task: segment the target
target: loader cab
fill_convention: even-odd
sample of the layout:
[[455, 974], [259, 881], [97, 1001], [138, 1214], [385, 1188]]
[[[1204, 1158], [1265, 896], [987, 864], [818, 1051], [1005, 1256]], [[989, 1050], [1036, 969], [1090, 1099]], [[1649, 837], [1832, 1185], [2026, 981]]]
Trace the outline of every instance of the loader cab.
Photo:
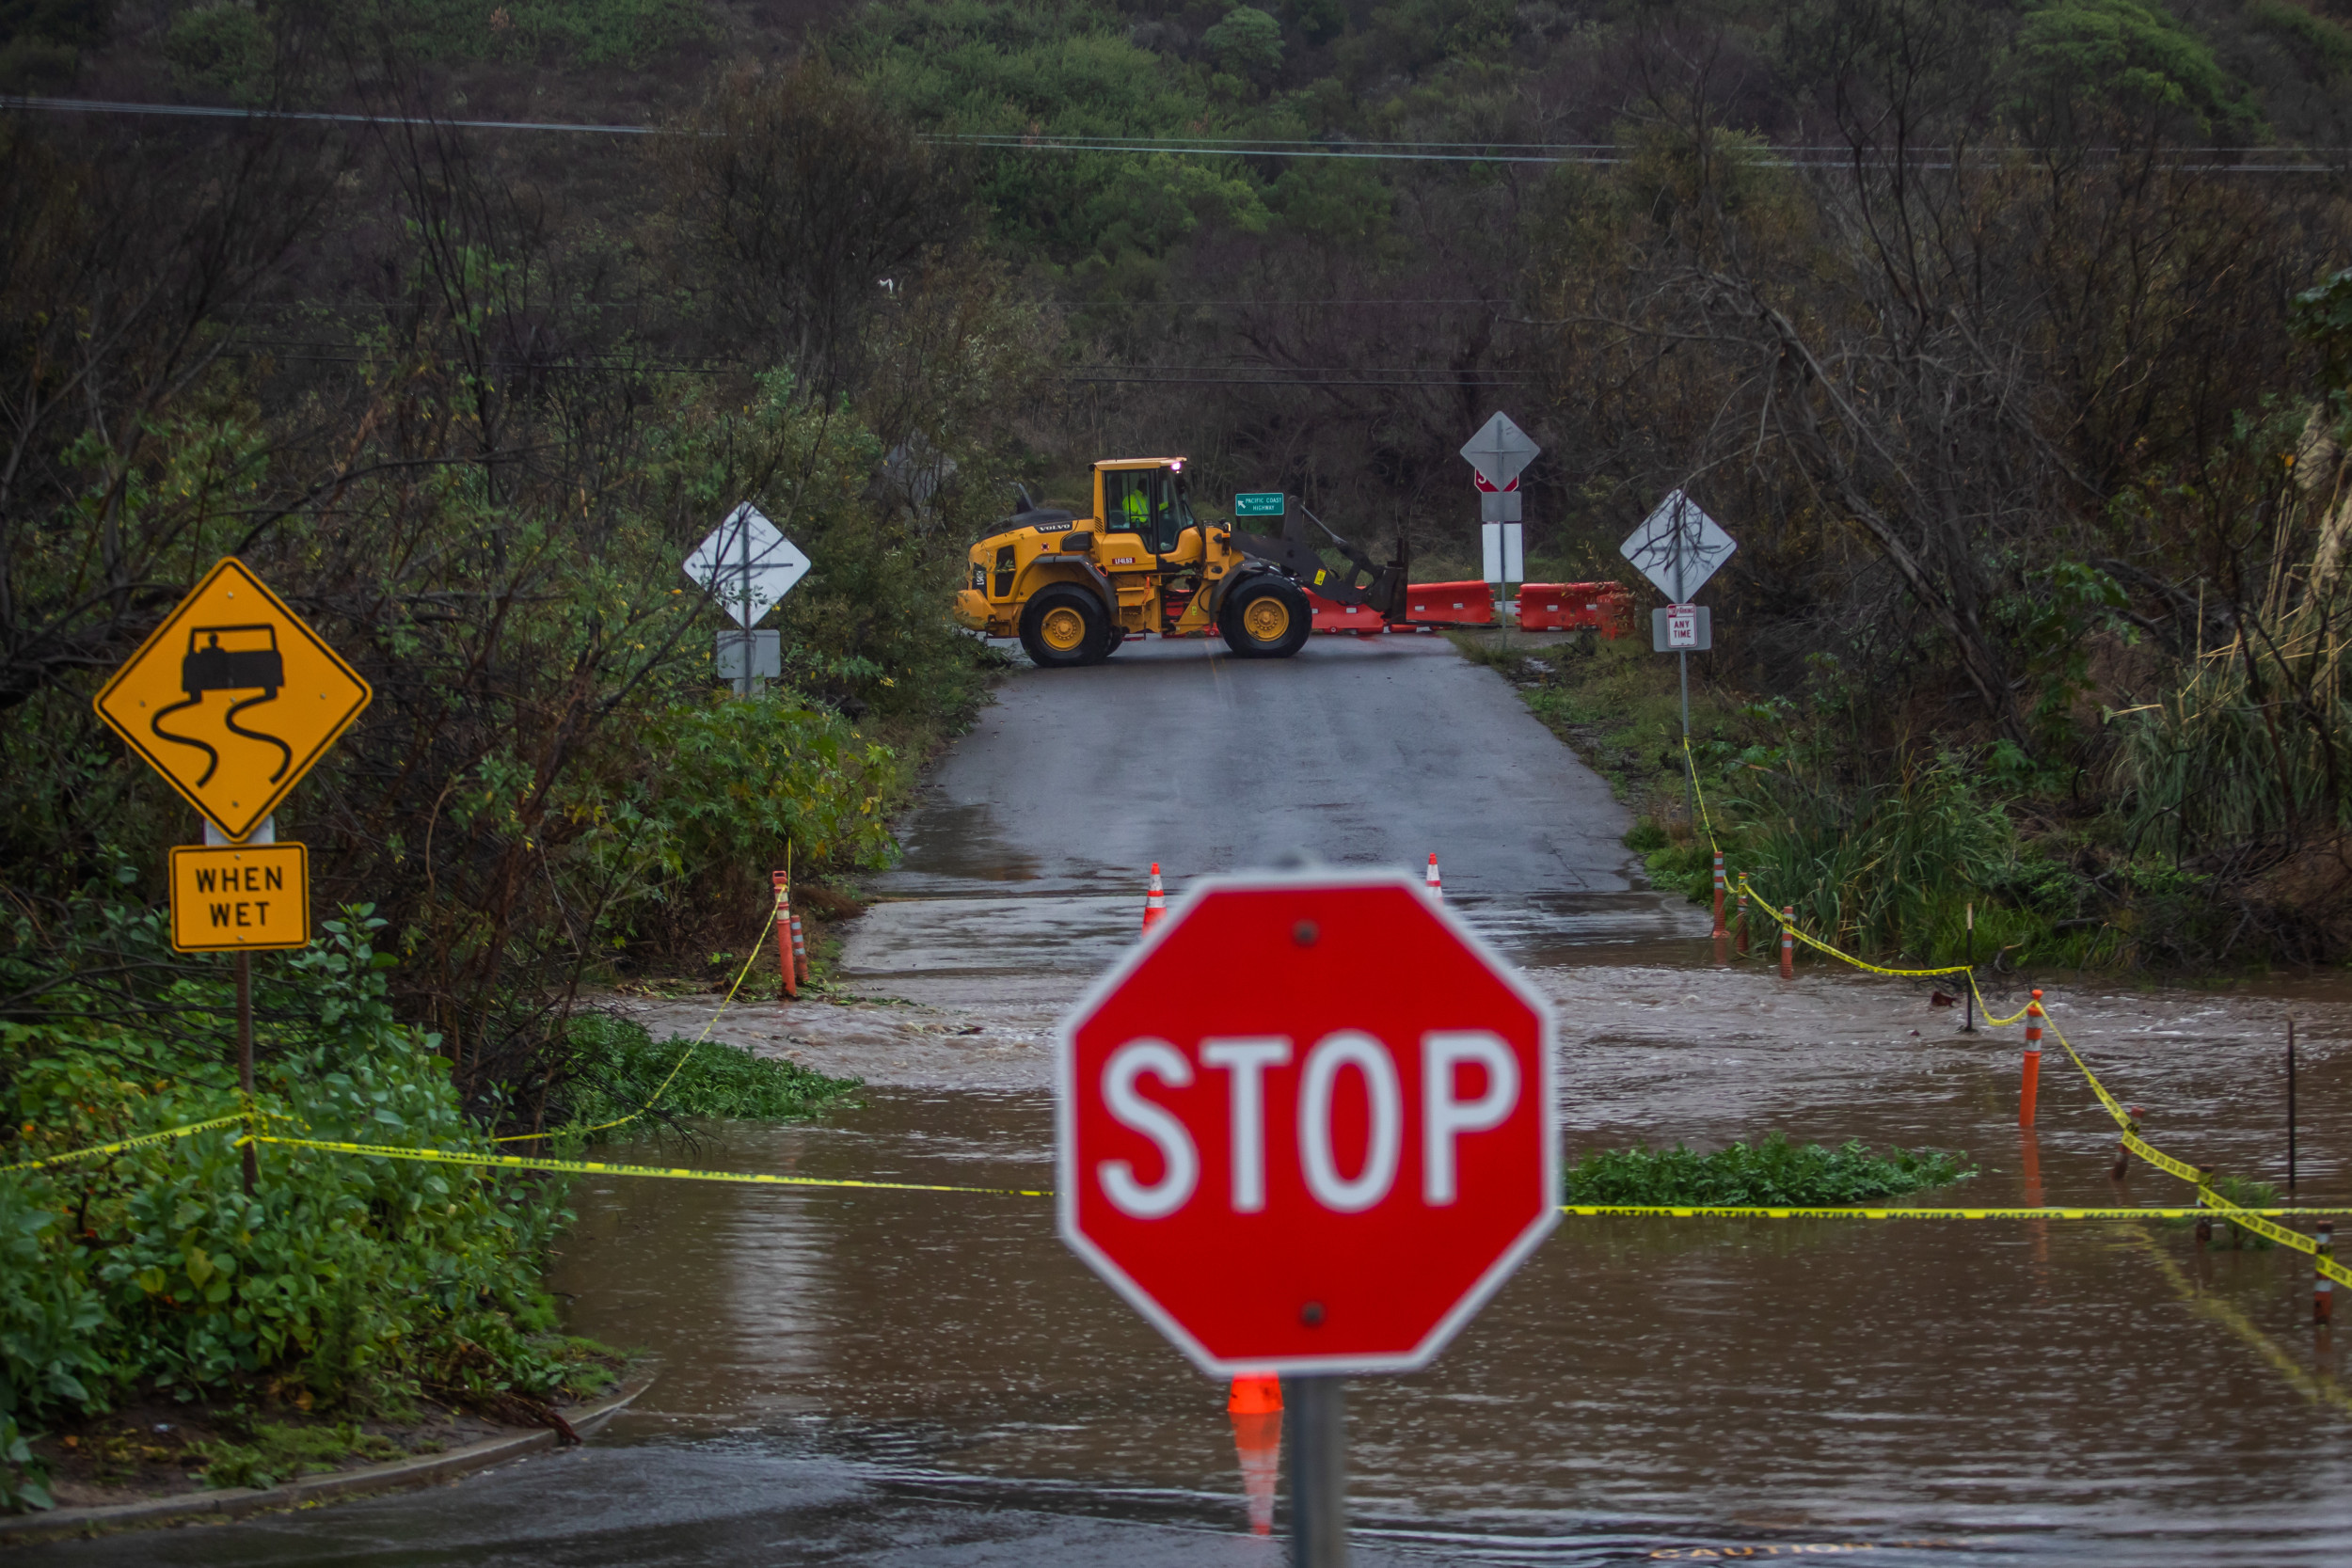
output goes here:
[[1095, 513], [1106, 533], [1136, 534], [1145, 550], [1161, 555], [1176, 551], [1182, 532], [1196, 526], [1186, 502], [1184, 458], [1111, 460], [1095, 465]]

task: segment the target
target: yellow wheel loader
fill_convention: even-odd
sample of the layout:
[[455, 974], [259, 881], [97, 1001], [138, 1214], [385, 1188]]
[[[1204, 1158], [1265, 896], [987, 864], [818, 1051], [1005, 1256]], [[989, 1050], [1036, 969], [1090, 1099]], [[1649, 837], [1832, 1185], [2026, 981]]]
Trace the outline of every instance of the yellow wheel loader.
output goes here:
[[[1395, 561], [1378, 566], [1301, 507], [1279, 538], [1242, 533], [1230, 522], [1198, 520], [1187, 503], [1184, 458], [1108, 459], [1093, 465], [1091, 515], [1040, 506], [1020, 491], [1021, 510], [971, 549], [968, 583], [957, 597], [957, 620], [990, 636], [1019, 637], [1031, 659], [1042, 669], [1100, 662], [1131, 636], [1152, 631], [1175, 637], [1216, 631], [1238, 657], [1284, 657], [1297, 652], [1313, 626], [1309, 592], [1330, 604], [1369, 607], [1392, 625], [1405, 621], [1407, 559], [1401, 538]], [[1309, 518], [1328, 537], [1318, 545], [1305, 531]], [[1333, 568], [1321, 552], [1338, 552], [1349, 564]]]

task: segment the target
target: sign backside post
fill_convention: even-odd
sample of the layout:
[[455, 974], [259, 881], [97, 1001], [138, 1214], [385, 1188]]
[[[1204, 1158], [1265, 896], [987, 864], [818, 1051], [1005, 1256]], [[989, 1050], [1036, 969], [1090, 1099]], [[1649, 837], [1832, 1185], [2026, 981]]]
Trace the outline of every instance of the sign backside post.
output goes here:
[[[1688, 648], [1677, 650], [1680, 683], [1681, 723], [1686, 769], [1686, 819], [1695, 823], [1697, 818], [1695, 800], [1694, 764], [1690, 749], [1690, 726], [1688, 673]], [[1677, 525], [1675, 534], [1675, 573], [1677, 583], [1676, 604], [1686, 604], [1690, 602], [1686, 564], [1686, 541], [1683, 530]]]
[[[739, 531], [742, 591], [746, 616], [751, 603], [752, 577], [751, 531], [748, 519], [742, 519]], [[750, 647], [746, 646], [742, 668], [740, 695], [747, 700], [753, 695], [755, 678], [753, 673], [754, 661]]]
[[1284, 1407], [1290, 1426], [1294, 1568], [1346, 1568], [1349, 1559], [1346, 1538], [1346, 1453], [1344, 1378], [1331, 1375], [1302, 1375], [1284, 1378]]
[[1686, 762], [1686, 815], [1696, 820], [1695, 772], [1689, 752], [1688, 652], [1693, 647], [1709, 648], [1705, 609], [1692, 605], [1692, 598], [1737, 547], [1735, 541], [1679, 489], [1673, 491], [1622, 544], [1621, 550], [1672, 602], [1666, 613], [1685, 622], [1658, 634], [1657, 651], [1676, 651], [1678, 656], [1681, 714]]

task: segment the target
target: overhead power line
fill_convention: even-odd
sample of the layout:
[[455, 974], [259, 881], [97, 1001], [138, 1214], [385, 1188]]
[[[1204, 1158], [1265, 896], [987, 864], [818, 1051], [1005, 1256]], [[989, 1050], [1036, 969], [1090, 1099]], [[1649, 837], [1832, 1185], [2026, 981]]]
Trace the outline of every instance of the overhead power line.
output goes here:
[[661, 127], [646, 125], [459, 119], [431, 117], [118, 102], [0, 94], [0, 108], [65, 113], [107, 114], [233, 120], [283, 120], [360, 124], [439, 126], [469, 129], [641, 135], [660, 134]]
[[[1054, 376], [1059, 382], [1089, 384], [1200, 385], [1288, 388], [1377, 388], [1403, 389], [1541, 385], [1539, 378], [1491, 372], [1417, 368], [1173, 366], [1103, 364], [1075, 366]], [[709, 375], [740, 372], [745, 366], [721, 361], [589, 355], [541, 360], [494, 358], [466, 368], [506, 373], [589, 373]], [[342, 345], [247, 340], [230, 351], [246, 358], [266, 358], [281, 363], [392, 366], [405, 362], [401, 356], [339, 352]]]
[[[1006, 151], [1367, 160], [1374, 161], [1612, 166], [1635, 161], [1616, 149], [1599, 150], [1585, 145], [1495, 144], [1483, 150], [1456, 151], [1435, 149], [1472, 144], [1336, 144], [1191, 138], [1179, 142], [1141, 138], [1073, 138], [1043, 135], [941, 134], [926, 137], [932, 142]], [[2017, 152], [2047, 150], [1996, 149], [1963, 155], [1946, 149], [1917, 149], [1897, 155], [1865, 150], [1820, 150], [1759, 145], [1742, 150], [1765, 155], [1752, 158], [1754, 167], [1842, 169], [1860, 162], [1865, 167], [1943, 170], [1968, 165], [1987, 167]], [[2328, 153], [2339, 162], [2186, 162], [2174, 159], [2220, 157], [2237, 150], [2178, 150], [2155, 165], [2168, 172], [2330, 174], [2344, 172], [2344, 150], [2272, 147], [2256, 150], [2268, 157]], [[2082, 150], [2094, 155], [2116, 156], [2116, 150]]]
[[[1106, 152], [1144, 155], [1533, 165], [1613, 166], [1632, 161], [1614, 147], [1598, 144], [1415, 142], [1342, 143], [1284, 138], [1217, 138], [1082, 137], [1007, 133], [936, 133], [922, 137], [932, 144], [1024, 152]], [[284, 120], [344, 124], [436, 126], [477, 130], [633, 136], [662, 135], [671, 128], [654, 125], [444, 119], [440, 117], [0, 95], [0, 110], [168, 117], [230, 121]], [[1995, 148], [1966, 155], [1948, 148], [1921, 148], [1896, 154], [1822, 145], [1755, 145], [1760, 166], [1791, 168], [1907, 167], [1923, 170], [1950, 169], [1957, 158], [1992, 163], [2019, 151], [2041, 153], [2050, 150]], [[2352, 158], [2352, 149], [2274, 147], [2254, 149], [2193, 148], [2173, 150], [2169, 158], [2213, 160], [2249, 154], [2274, 161], [2158, 162], [2169, 172], [2247, 174], [2342, 174]], [[2090, 149], [2090, 155], [2120, 155], [2120, 149]]]
[[1065, 309], [1078, 310], [1106, 308], [1124, 309], [1216, 308], [1276, 308], [1475, 306], [1500, 309], [1512, 308], [1511, 302], [1486, 298], [1345, 298], [1122, 300], [1119, 299], [1058, 301]]
[[1150, 374], [1099, 374], [1078, 373], [1057, 378], [1068, 384], [1117, 384], [1212, 386], [1300, 389], [1359, 388], [1449, 390], [1466, 385], [1480, 388], [1542, 385], [1536, 378], [1479, 375], [1474, 379], [1459, 378], [1409, 380], [1318, 378], [1314, 379], [1287, 379]]

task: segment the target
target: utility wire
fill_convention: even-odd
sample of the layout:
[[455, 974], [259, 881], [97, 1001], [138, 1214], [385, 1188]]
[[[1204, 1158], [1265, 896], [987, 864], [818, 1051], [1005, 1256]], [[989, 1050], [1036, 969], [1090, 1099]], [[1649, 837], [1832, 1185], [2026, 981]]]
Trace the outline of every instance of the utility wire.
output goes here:
[[[1453, 371], [1437, 368], [1270, 367], [1262, 373], [1247, 373], [1248, 367], [1168, 367], [1103, 365], [1074, 367], [1055, 376], [1060, 382], [1089, 384], [1200, 385], [1304, 388], [1323, 387], [1384, 388], [1402, 389], [1540, 385], [1536, 378], [1480, 371]], [[496, 359], [472, 368], [496, 372], [585, 372], [703, 375], [730, 373], [743, 368], [736, 363], [591, 357], [538, 361]], [[244, 357], [266, 357], [278, 362], [384, 366], [405, 362], [401, 356], [289, 351], [331, 345], [279, 345], [248, 341], [230, 352]]]
[[1057, 378], [1067, 384], [1107, 384], [1185, 385], [1310, 389], [1327, 388], [1379, 388], [1392, 389], [1452, 389], [1466, 385], [1480, 388], [1542, 385], [1534, 378], [1488, 376], [1482, 374], [1474, 381], [1462, 378], [1406, 380], [1340, 379], [1288, 380], [1200, 376], [1115, 375], [1077, 373]]
[[660, 134], [660, 126], [585, 123], [454, 119], [428, 117], [133, 103], [0, 94], [0, 108], [52, 112], [156, 116], [251, 121], [267, 119], [380, 125], [441, 126], [472, 129], [642, 135]]
[[[1005, 133], [936, 133], [921, 137], [935, 144], [1001, 150], [1332, 159], [1411, 162], [1613, 166], [1632, 161], [1612, 147], [1596, 144], [1424, 142], [1338, 144], [1284, 138], [1189, 138], [1179, 143], [1138, 137], [1080, 137]], [[246, 121], [271, 119], [349, 124], [438, 126], [468, 129], [643, 136], [664, 134], [664, 126], [442, 119], [437, 117], [154, 103], [0, 94], [0, 110], [154, 116]], [[1760, 167], [1842, 168], [1861, 161], [1866, 166], [1947, 169], [1957, 166], [1961, 155], [1947, 148], [1924, 148], [1900, 155], [1806, 145], [1759, 146]], [[2308, 174], [2338, 174], [2351, 150], [2290, 147], [2256, 149], [2179, 149], [2172, 156], [2217, 157], [2248, 150], [2268, 157], [2331, 157], [2339, 162], [2163, 162], [2157, 166], [2169, 172]], [[1991, 162], [2027, 150], [1987, 149], [1969, 161]], [[2117, 150], [2098, 149], [2085, 151], [2113, 156]]]

